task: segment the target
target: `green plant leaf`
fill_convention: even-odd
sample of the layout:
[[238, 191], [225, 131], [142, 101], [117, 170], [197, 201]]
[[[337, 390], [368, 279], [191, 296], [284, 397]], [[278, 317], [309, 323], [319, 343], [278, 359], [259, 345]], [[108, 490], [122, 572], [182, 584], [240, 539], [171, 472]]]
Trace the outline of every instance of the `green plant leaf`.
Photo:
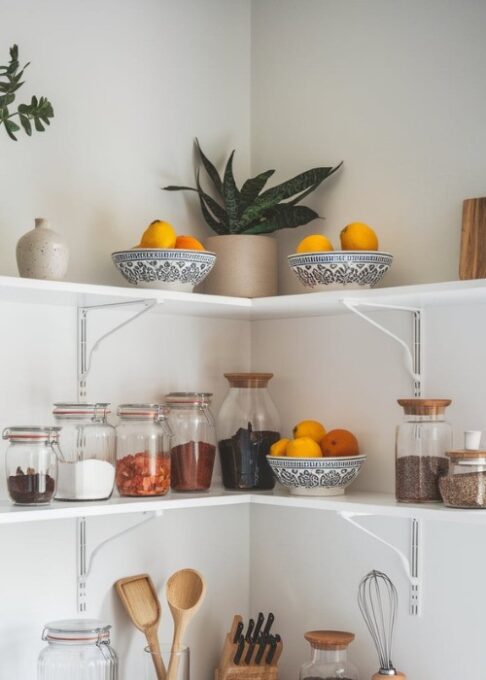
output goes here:
[[212, 181], [216, 190], [220, 196], [223, 196], [223, 186], [222, 181], [216, 168], [215, 167], [202, 151], [198, 138], [196, 136], [195, 140], [195, 144], [204, 167], [208, 175]]
[[13, 134], [19, 130], [20, 130], [20, 127], [15, 123], [11, 120], [6, 119], [8, 120], [4, 120], [4, 123], [8, 136], [15, 141], [17, 141], [17, 137]]
[[15, 100], [15, 96], [12, 94], [5, 94], [7, 95], [0, 96], [0, 107], [8, 106], [10, 104]]
[[248, 234], [261, 234], [270, 233], [283, 228], [294, 228], [308, 223], [312, 220], [320, 217], [315, 211], [305, 206], [291, 206], [283, 204], [273, 208], [268, 218], [245, 230], [241, 233]]
[[246, 180], [243, 185], [240, 192], [240, 212], [250, 205], [257, 197], [269, 178], [274, 174], [275, 170], [270, 170], [263, 172], [253, 178]]
[[207, 206], [211, 211], [211, 212], [226, 230], [227, 232], [229, 229], [229, 218], [226, 210], [215, 200], [208, 194], [204, 192], [201, 186], [200, 181], [199, 169], [196, 174], [196, 183], [200, 197], [202, 196]]
[[226, 165], [223, 182], [223, 197], [226, 211], [228, 215], [229, 229], [232, 234], [237, 228], [237, 223], [239, 207], [239, 192], [235, 182], [232, 167], [235, 151], [234, 149], [231, 153]]
[[212, 229], [218, 234], [222, 235], [227, 233], [227, 229], [217, 221], [217, 219], [211, 213], [209, 209], [204, 200], [203, 195], [199, 192], [199, 197], [201, 209], [205, 220], [210, 227]]
[[32, 127], [30, 121], [28, 117], [24, 115], [20, 115], [19, 118], [22, 126], [24, 130], [27, 134], [29, 136], [31, 136], [32, 132]]

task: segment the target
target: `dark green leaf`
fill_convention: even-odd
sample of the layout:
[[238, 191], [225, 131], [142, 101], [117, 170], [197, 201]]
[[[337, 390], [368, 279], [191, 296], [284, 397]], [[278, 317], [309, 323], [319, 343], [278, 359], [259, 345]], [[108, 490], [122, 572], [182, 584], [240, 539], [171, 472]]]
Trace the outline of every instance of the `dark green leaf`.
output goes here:
[[283, 204], [274, 208], [268, 218], [245, 230], [241, 233], [250, 234], [261, 234], [270, 233], [283, 228], [294, 228], [306, 224], [312, 220], [320, 217], [315, 211], [305, 206], [291, 206]]
[[250, 205], [257, 197], [269, 178], [274, 174], [275, 170], [268, 170], [244, 182], [240, 194], [240, 211], [243, 210]]
[[239, 204], [239, 193], [234, 178], [232, 167], [233, 158], [236, 150], [233, 150], [226, 165], [223, 182], [223, 195], [226, 211], [228, 215], [230, 233], [237, 229], [237, 224]]
[[24, 130], [27, 134], [29, 136], [31, 136], [32, 132], [32, 127], [30, 121], [27, 116], [23, 115], [20, 115], [20, 121], [22, 126]]
[[195, 188], [186, 186], [180, 186], [170, 185], [168, 186], [162, 187], [163, 190], [172, 191], [182, 191], [187, 190], [197, 192], [199, 191]]
[[203, 191], [200, 182], [199, 170], [196, 174], [196, 182], [198, 189], [199, 195], [203, 197], [205, 203], [211, 211], [212, 213], [227, 231], [229, 228], [229, 219], [226, 210], [209, 195]]
[[39, 118], [34, 118], [34, 125], [36, 130], [40, 132], [44, 132], [44, 128]]
[[14, 134], [14, 132], [18, 131], [20, 128], [17, 124], [10, 120], [4, 120], [4, 124], [9, 137], [15, 141], [17, 141], [17, 139]]
[[205, 202], [203, 197], [201, 193], [199, 193], [199, 198], [200, 202], [201, 210], [203, 214], [204, 218], [209, 226], [218, 234], [222, 235], [227, 233], [227, 231], [216, 219], [211, 213]]
[[214, 165], [209, 160], [205, 155], [202, 150], [199, 143], [198, 138], [195, 138], [195, 143], [202, 162], [205, 169], [208, 175], [212, 181], [215, 187], [217, 192], [222, 196], [223, 192], [222, 182], [218, 172]]
[[0, 96], [0, 107], [7, 106], [12, 103], [15, 99], [15, 96], [12, 94], [6, 94], [8, 95]]

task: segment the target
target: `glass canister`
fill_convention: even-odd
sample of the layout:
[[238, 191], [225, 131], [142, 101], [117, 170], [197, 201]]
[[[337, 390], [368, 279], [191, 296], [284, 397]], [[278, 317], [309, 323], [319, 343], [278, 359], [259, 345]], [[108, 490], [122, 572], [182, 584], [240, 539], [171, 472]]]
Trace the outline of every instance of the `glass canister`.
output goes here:
[[184, 392], [173, 392], [165, 396], [165, 402], [169, 410], [168, 420], [173, 433], [171, 453], [171, 488], [176, 491], [204, 491], [210, 488], [215, 458], [216, 442], [215, 424], [210, 408], [212, 393]]
[[3, 432], [3, 439], [8, 440], [9, 444], [6, 453], [6, 465], [7, 487], [10, 496], [16, 505], [41, 505], [49, 503], [54, 497], [57, 479], [57, 462], [59, 427], [8, 427]]
[[118, 668], [117, 657], [110, 644], [110, 626], [96, 620], [84, 619], [86, 620], [69, 620], [53, 622], [46, 625], [42, 637], [48, 644], [41, 652], [38, 661], [38, 669], [37, 680], [95, 680], [118, 680]]
[[167, 420], [167, 409], [161, 404], [125, 404], [119, 406], [118, 412], [121, 422], [116, 428], [116, 485], [121, 496], [163, 496], [170, 490], [170, 448], [172, 433]]
[[448, 507], [463, 508], [475, 508], [482, 509], [486, 508], [486, 450], [458, 450], [448, 452], [449, 464], [448, 474], [440, 479], [439, 484], [443, 501]]
[[104, 500], [110, 498], [114, 489], [116, 456], [115, 451], [115, 429], [107, 421], [109, 403], [55, 403], [53, 413], [56, 423], [62, 426], [59, 441], [61, 455], [58, 465], [58, 478], [56, 499], [76, 501], [87, 500]]
[[401, 399], [397, 402], [403, 407], [405, 415], [403, 423], [397, 427], [396, 438], [396, 500], [402, 502], [421, 503], [441, 501], [439, 486], [439, 479], [447, 473], [449, 463], [445, 453], [452, 447], [452, 428], [445, 418], [445, 410], [452, 402], [447, 399]]
[[143, 680], [158, 680], [156, 668], [158, 665], [155, 658], [159, 656], [168, 672], [171, 656], [173, 654], [175, 661], [175, 673], [172, 680], [190, 680], [190, 650], [188, 646], [181, 647], [179, 651], [172, 652], [172, 643], [160, 643], [160, 652], [153, 651], [148, 647], [144, 647], [145, 675]]
[[327, 631], [308, 631], [304, 636], [311, 646], [312, 654], [311, 661], [302, 665], [300, 672], [300, 680], [331, 680], [335, 679], [346, 680], [359, 680], [359, 674], [357, 668], [347, 659], [347, 648], [356, 636], [352, 633], [341, 631]]
[[271, 445], [280, 438], [280, 425], [277, 411], [268, 391], [268, 383], [274, 375], [270, 373], [224, 373], [230, 385], [230, 390], [222, 406], [217, 419], [218, 442], [224, 486], [228, 489], [235, 490], [260, 489], [272, 489], [276, 483], [266, 458], [269, 453]]

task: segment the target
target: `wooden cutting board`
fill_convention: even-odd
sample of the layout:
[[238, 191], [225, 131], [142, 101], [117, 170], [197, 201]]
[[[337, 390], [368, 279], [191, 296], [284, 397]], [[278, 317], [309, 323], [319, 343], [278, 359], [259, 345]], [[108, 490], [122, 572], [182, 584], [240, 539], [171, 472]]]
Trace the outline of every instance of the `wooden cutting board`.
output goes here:
[[463, 207], [460, 259], [459, 274], [461, 280], [470, 279], [486, 278], [486, 198], [473, 198], [464, 200]]

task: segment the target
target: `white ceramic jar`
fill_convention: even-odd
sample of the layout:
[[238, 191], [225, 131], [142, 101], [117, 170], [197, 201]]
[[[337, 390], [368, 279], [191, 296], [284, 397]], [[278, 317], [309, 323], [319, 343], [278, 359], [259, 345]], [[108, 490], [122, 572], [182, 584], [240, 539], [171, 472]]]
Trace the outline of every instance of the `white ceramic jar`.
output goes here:
[[69, 250], [67, 245], [60, 235], [49, 227], [49, 222], [43, 218], [35, 218], [35, 228], [21, 237], [17, 243], [16, 254], [20, 277], [50, 280], [63, 280], [67, 272], [69, 260]]

